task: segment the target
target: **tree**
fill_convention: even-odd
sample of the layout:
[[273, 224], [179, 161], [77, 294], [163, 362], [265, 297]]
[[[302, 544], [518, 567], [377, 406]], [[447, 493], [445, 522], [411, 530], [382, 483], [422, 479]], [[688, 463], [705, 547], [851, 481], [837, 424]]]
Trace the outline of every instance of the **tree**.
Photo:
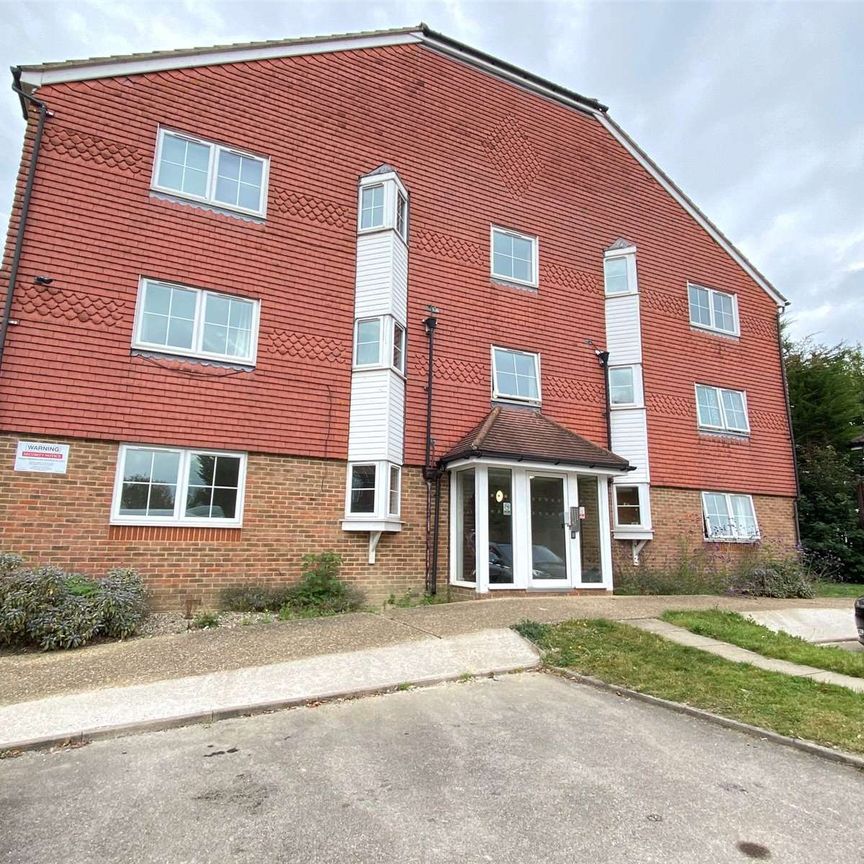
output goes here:
[[859, 475], [863, 469], [860, 453], [851, 449], [850, 444], [864, 429], [864, 350], [842, 344], [831, 348], [814, 344], [808, 340], [797, 344], [786, 343], [786, 365], [800, 485], [799, 511], [802, 545], [814, 559], [834, 569], [843, 581], [864, 581], [864, 534], [858, 510], [858, 493]]

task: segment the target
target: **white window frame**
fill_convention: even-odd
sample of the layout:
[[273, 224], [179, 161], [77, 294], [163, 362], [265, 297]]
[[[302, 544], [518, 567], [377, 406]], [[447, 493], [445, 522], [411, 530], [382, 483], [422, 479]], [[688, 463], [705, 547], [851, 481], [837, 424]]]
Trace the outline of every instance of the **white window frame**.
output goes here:
[[[382, 360], [384, 353], [386, 340], [384, 322], [384, 316], [370, 316], [355, 319], [354, 341], [353, 368], [359, 370], [379, 368], [383, 365]], [[360, 324], [374, 322], [377, 322], [378, 328], [378, 357], [374, 362], [366, 363], [358, 363], [359, 337]]]
[[[758, 541], [761, 537], [756, 510], [752, 495], [739, 493], [730, 493], [710, 491], [703, 491], [701, 494], [703, 533], [706, 542], [726, 542], [753, 543]], [[718, 496], [724, 498], [726, 506], [728, 523], [731, 527], [732, 533], [728, 535], [709, 536], [708, 531], [707, 495]], [[735, 523], [734, 511], [732, 505], [732, 498], [745, 498], [749, 500], [755, 528], [755, 534], [751, 536], [741, 536]]]
[[[382, 174], [374, 174], [361, 178], [359, 182], [357, 197], [357, 220], [356, 225], [358, 235], [372, 234], [388, 230], [392, 230], [407, 247], [410, 222], [411, 203], [409, 194], [394, 171]], [[364, 190], [381, 185], [384, 191], [383, 202], [383, 224], [367, 227], [361, 227], [362, 207], [362, 199]], [[402, 232], [399, 231], [397, 218], [400, 194], [405, 203], [405, 218]]]
[[[492, 390], [492, 398], [497, 401], [516, 402], [523, 404], [540, 405], [542, 401], [541, 362], [540, 354], [494, 344], [490, 346]], [[537, 385], [537, 398], [520, 397], [501, 393], [498, 386], [498, 376], [495, 359], [495, 350], [527, 356], [533, 358]]]
[[[694, 386], [694, 395], [697, 413], [697, 425], [699, 429], [715, 432], [722, 432], [743, 437], [750, 435], [749, 414], [746, 391], [741, 391], [704, 384], [696, 382]], [[700, 411], [699, 394], [699, 387], [716, 392], [720, 412], [722, 425], [718, 426], [703, 422]], [[726, 408], [722, 397], [725, 392], [735, 393], [741, 395], [746, 427], [742, 429], [729, 426]]]
[[[633, 533], [647, 533], [652, 531], [652, 524], [650, 506], [649, 486], [645, 483], [629, 482], [613, 483], [612, 509], [613, 513], [613, 530], [617, 536], [622, 534]], [[623, 524], [618, 521], [618, 492], [619, 488], [636, 488], [638, 492], [640, 522], [635, 524]]]
[[[402, 479], [402, 470], [401, 466], [390, 463], [388, 467], [387, 506], [386, 508], [388, 517], [399, 517], [401, 513]], [[391, 507], [394, 490], [396, 495], [396, 505], [395, 510]], [[395, 490], [393, 481], [395, 475]]]
[[[257, 362], [258, 337], [260, 318], [260, 299], [208, 290], [174, 282], [141, 276], [139, 283], [133, 327], [132, 348], [140, 350], [177, 356], [214, 360], [246, 366], [255, 366]], [[172, 346], [146, 342], [140, 338], [140, 334], [144, 316], [144, 299], [147, 288], [150, 284], [196, 292], [196, 304], [193, 325], [193, 347], [189, 349], [177, 348]], [[225, 299], [248, 302], [253, 305], [249, 355], [244, 357], [202, 351], [206, 299], [208, 295]]]
[[[535, 235], [531, 235], [496, 225], [490, 225], [490, 273], [493, 280], [531, 287], [539, 287], [539, 238]], [[515, 277], [496, 273], [494, 259], [494, 242], [496, 232], [528, 241], [532, 244], [532, 274], [530, 280], [520, 280]]]
[[[381, 470], [380, 463], [374, 460], [368, 461], [358, 460], [348, 464], [346, 482], [345, 519], [364, 520], [374, 519], [380, 513], [381, 487]], [[373, 511], [352, 511], [353, 471], [357, 467], [373, 467], [375, 471], [375, 484], [373, 488]]]
[[[247, 467], [247, 454], [243, 452], [225, 451], [200, 448], [183, 448], [141, 444], [124, 443], [119, 446], [117, 460], [111, 510], [110, 524], [144, 526], [150, 525], [223, 528], [228, 527], [242, 527], [245, 498], [245, 486]], [[120, 510], [126, 455], [130, 450], [158, 451], [179, 454], [178, 479], [176, 490], [174, 515], [156, 517], [121, 515]], [[188, 471], [191, 458], [198, 455], [207, 455], [240, 458], [240, 463], [238, 475], [237, 502], [235, 517], [230, 519], [221, 518], [189, 517], [183, 515], [188, 488]]]
[[[688, 281], [686, 286], [688, 307], [688, 316], [691, 327], [728, 336], [740, 336], [740, 321], [737, 294], [718, 290], [698, 283]], [[719, 327], [715, 325], [714, 295], [722, 295], [731, 299], [732, 303], [734, 329], [730, 331]], [[692, 307], [690, 300], [690, 288], [707, 291], [709, 296], [709, 310], [711, 323], [707, 324], [693, 320]]]
[[[637, 364], [622, 364], [618, 365], [610, 366], [608, 370], [609, 378], [609, 388], [610, 410], [618, 410], [639, 407], [643, 407], [643, 392], [641, 376], [641, 367]], [[625, 403], [616, 403], [612, 401], [612, 372], [624, 369], [629, 369], [631, 373], [633, 396], [633, 401]]]
[[[171, 196], [205, 203], [215, 208], [259, 217], [266, 218], [268, 197], [270, 158], [219, 143], [170, 128], [159, 126], [157, 130], [157, 137], [151, 182], [151, 189]], [[165, 135], [172, 136], [210, 147], [207, 182], [207, 193], [201, 196], [159, 185], [158, 178]], [[245, 158], [257, 160], [262, 163], [261, 190], [258, 209], [251, 209], [218, 201], [215, 197], [217, 177], [218, 154], [223, 151], [232, 153]]]
[[[352, 368], [356, 371], [390, 368], [404, 377], [405, 371], [407, 340], [407, 331], [404, 324], [391, 315], [371, 315], [355, 319], [354, 330], [354, 341], [352, 361]], [[378, 356], [375, 362], [359, 364], [357, 359], [359, 346], [358, 337], [360, 324], [377, 320], [379, 329], [379, 349]], [[393, 363], [397, 327], [402, 330], [402, 368], [398, 367]]]
[[[391, 368], [401, 375], [405, 376], [406, 362], [407, 331], [404, 325], [394, 318], [390, 330], [392, 337], [389, 353]], [[401, 331], [401, 343], [400, 347], [401, 353], [401, 364], [395, 363], [395, 354], [397, 343], [397, 331]]]
[[[382, 182], [364, 184], [360, 186], [358, 197], [358, 231], [363, 233], [368, 232], [380, 231], [387, 227], [388, 195], [387, 183]], [[373, 191], [379, 188], [381, 189], [381, 223], [364, 227], [362, 225], [363, 203], [363, 198], [365, 193]]]

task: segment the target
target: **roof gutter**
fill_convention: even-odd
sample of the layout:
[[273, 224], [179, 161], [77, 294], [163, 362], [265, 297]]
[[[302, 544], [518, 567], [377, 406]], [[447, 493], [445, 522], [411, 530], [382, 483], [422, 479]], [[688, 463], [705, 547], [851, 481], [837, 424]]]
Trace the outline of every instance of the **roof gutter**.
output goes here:
[[584, 112], [605, 114], [609, 108], [597, 100], [574, 92], [519, 67], [430, 29], [426, 24], [420, 24], [419, 31], [425, 44], [455, 58], [509, 80], [528, 89], [569, 104]]
[[11, 261], [9, 277], [0, 325], [0, 371], [2, 366], [8, 330], [10, 324], [15, 291], [27, 222], [43, 133], [46, 119], [54, 115], [45, 103], [28, 94], [19, 86], [20, 76], [20, 69], [13, 69], [13, 83], [12, 88], [18, 95], [24, 111], [25, 120], [29, 121], [29, 110], [30, 104], [38, 109], [39, 115], [29, 163], [23, 196], [21, 203], [16, 238]]

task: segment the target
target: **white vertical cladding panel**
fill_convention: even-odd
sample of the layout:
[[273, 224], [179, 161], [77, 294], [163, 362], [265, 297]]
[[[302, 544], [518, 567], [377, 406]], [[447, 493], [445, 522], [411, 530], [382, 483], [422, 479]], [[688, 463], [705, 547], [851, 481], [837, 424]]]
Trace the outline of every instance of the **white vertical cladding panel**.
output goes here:
[[606, 298], [605, 308], [606, 328], [606, 346], [610, 354], [610, 365], [624, 365], [642, 363], [641, 328], [638, 293], [619, 296], [610, 296]]
[[389, 371], [389, 398], [387, 416], [387, 459], [391, 462], [401, 465], [403, 461], [404, 449], [405, 390], [405, 380], [395, 372]]
[[394, 254], [397, 244], [404, 246], [393, 230], [382, 230], [372, 233], [358, 235], [357, 243], [357, 260], [355, 302], [355, 318], [360, 318], [393, 314], [394, 300]]
[[407, 320], [408, 263], [408, 247], [395, 232], [391, 232], [393, 246], [392, 251], [392, 260], [393, 264], [392, 279], [391, 313], [403, 327]]
[[348, 458], [350, 462], [363, 461], [375, 461], [388, 459], [390, 431], [387, 420], [390, 406], [390, 382], [394, 375], [389, 369], [360, 370], [353, 373], [350, 412]]
[[614, 409], [611, 414], [612, 451], [626, 459], [637, 469], [622, 476], [615, 477], [614, 482], [620, 485], [632, 485], [636, 483], [648, 483], [650, 479], [646, 416], [645, 408], [635, 408], [631, 409]]

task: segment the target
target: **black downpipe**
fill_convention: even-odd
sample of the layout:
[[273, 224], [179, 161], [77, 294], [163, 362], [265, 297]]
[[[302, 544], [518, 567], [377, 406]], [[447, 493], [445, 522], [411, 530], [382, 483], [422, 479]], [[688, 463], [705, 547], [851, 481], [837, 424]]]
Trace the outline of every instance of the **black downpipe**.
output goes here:
[[10, 269], [10, 273], [0, 326], [0, 369], [2, 369], [8, 330], [11, 318], [15, 289], [23, 247], [23, 243], [44, 127], [46, 119], [52, 115], [45, 104], [26, 93], [14, 84], [12, 88], [18, 95], [24, 105], [24, 100], [38, 108], [39, 118], [33, 144], [19, 217], [19, 221]]
[[[428, 366], [426, 388], [427, 403], [426, 408], [426, 436], [423, 475], [427, 485], [426, 523], [427, 531], [427, 553], [426, 592], [430, 595], [436, 595], [437, 589], [438, 545], [440, 522], [440, 473], [432, 467], [432, 423], [434, 356], [434, 339], [437, 322], [434, 307], [430, 307], [431, 314], [423, 322], [428, 341]], [[430, 511], [432, 507], [432, 486], [434, 480], [434, 522]], [[430, 539], [430, 522], [432, 522], [431, 550], [429, 547]]]
[[599, 363], [603, 371], [604, 383], [605, 405], [605, 418], [607, 437], [607, 449], [611, 451], [612, 447], [611, 414], [611, 403], [609, 373], [609, 365], [610, 351], [595, 351]]
[[796, 544], [799, 548], [801, 544], [801, 538], [798, 505], [798, 501], [800, 497], [800, 485], [797, 458], [797, 450], [792, 422], [792, 414], [786, 369], [785, 356], [783, 348], [781, 317], [781, 312], [778, 308], [777, 317], [777, 334], [779, 358], [782, 376], [785, 405], [789, 435], [789, 439], [793, 462], [793, 467], [796, 495], [793, 504]]

